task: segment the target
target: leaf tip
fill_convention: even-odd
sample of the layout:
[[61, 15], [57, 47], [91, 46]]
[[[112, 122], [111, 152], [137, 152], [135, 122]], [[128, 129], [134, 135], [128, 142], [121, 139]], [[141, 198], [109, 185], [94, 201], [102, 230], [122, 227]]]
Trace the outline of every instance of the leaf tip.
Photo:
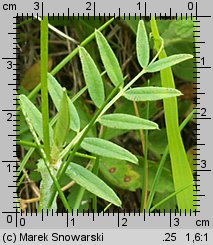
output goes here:
[[156, 122], [155, 125], [156, 123], [156, 129], [155, 127], [156, 130], [160, 130], [159, 126]]
[[175, 96], [180, 96], [184, 95], [181, 91], [177, 89], [173, 89], [175, 93]]
[[134, 157], [131, 162], [137, 165], [139, 164], [138, 158], [134, 155], [133, 154]]

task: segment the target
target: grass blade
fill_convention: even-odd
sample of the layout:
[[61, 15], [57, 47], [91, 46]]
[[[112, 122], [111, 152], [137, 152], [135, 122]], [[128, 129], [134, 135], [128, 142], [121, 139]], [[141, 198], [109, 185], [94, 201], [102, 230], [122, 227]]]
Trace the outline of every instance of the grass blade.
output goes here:
[[168, 201], [170, 199], [175, 196], [177, 196], [178, 193], [180, 193], [185, 190], [191, 186], [193, 186], [193, 183], [195, 182], [192, 182], [190, 183], [186, 186], [185, 186], [178, 190], [172, 193], [158, 203], [153, 206], [150, 210], [150, 212], [153, 212], [156, 208], [160, 208], [158, 207], [160, 206], [164, 203]]
[[49, 113], [48, 92], [47, 80], [48, 66], [48, 18], [49, 17], [45, 16], [44, 17], [41, 21], [41, 36], [40, 40], [41, 52], [41, 70], [40, 68], [41, 74], [41, 102], [42, 118], [43, 138], [44, 146], [44, 150], [49, 161], [50, 159], [50, 147], [49, 126]]
[[[172, 167], [172, 171], [175, 189], [177, 191], [188, 185], [193, 182], [193, 177], [187, 157], [179, 130], [178, 117], [177, 99], [175, 97], [164, 100], [164, 109], [165, 113], [166, 127], [168, 139], [169, 150], [171, 159]], [[189, 187], [177, 195], [177, 200], [178, 208], [184, 210], [185, 208], [187, 212], [194, 208], [193, 204], [194, 204], [193, 200], [194, 188], [192, 184]], [[160, 72], [162, 84], [163, 87], [170, 87], [175, 88], [174, 80], [171, 68], [166, 68]], [[153, 17], [151, 20], [151, 26], [155, 44], [156, 51], [160, 48], [160, 38], [156, 22]], [[159, 59], [163, 59], [167, 57], [165, 50], [161, 50], [163, 51], [159, 54]]]
[[[160, 177], [163, 170], [164, 165], [166, 160], [169, 153], [169, 150], [168, 145], [167, 145], [162, 156], [154, 179], [153, 182], [149, 195], [147, 203], [147, 210], [150, 210], [153, 199], [158, 186], [159, 186]], [[182, 130], [186, 125], [193, 117], [196, 110], [194, 109], [185, 119], [181, 124], [179, 128], [180, 132], [182, 131]]]

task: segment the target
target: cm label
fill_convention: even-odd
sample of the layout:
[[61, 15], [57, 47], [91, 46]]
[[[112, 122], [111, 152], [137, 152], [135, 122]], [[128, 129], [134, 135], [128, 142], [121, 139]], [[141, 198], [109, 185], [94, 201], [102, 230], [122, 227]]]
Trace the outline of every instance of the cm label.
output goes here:
[[3, 10], [6, 11], [16, 11], [16, 4], [12, 3], [4, 3], [2, 6]]

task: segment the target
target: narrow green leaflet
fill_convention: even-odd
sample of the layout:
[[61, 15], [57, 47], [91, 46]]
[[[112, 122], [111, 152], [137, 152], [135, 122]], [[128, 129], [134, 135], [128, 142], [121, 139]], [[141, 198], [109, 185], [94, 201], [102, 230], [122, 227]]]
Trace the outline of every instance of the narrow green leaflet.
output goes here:
[[[48, 205], [50, 197], [51, 197], [51, 193], [54, 192], [53, 183], [53, 181], [43, 160], [44, 159], [40, 159], [38, 162], [37, 166], [38, 168], [38, 172], [40, 172], [42, 179], [40, 185], [40, 195], [39, 210], [41, 213], [42, 209], [45, 211], [48, 209]], [[57, 210], [56, 197], [55, 197], [51, 207], [49, 209]], [[56, 171], [52, 168], [52, 172], [55, 176], [56, 175]]]
[[[22, 94], [22, 95], [19, 96], [21, 108], [26, 119], [26, 117], [27, 117], [35, 131], [41, 140], [43, 140], [43, 136], [42, 121], [42, 115], [40, 111], [37, 108], [26, 96]], [[51, 127], [49, 125], [50, 138], [50, 142], [52, 143], [53, 131]]]
[[158, 129], [158, 125], [155, 123], [151, 121], [143, 119], [140, 118], [132, 115], [117, 113], [113, 114], [111, 114], [103, 115], [99, 120], [99, 122], [103, 125], [107, 127], [118, 129], [126, 129], [131, 130], [136, 129], [134, 130], [141, 129]]
[[131, 153], [127, 150], [113, 143], [103, 139], [98, 138], [88, 137], [89, 138], [85, 138], [81, 144], [81, 147], [87, 151], [97, 155], [102, 156], [108, 157], [116, 159], [125, 160], [136, 164], [138, 163], [138, 159]]
[[142, 68], [147, 67], [148, 63], [149, 63], [150, 55], [149, 42], [145, 26], [143, 20], [140, 20], [138, 24], [136, 40], [136, 48], [137, 56], [139, 63]]
[[[48, 90], [50, 95], [57, 110], [58, 112], [60, 109], [60, 104], [63, 97], [63, 89], [61, 86], [54, 77], [50, 74], [48, 74]], [[70, 128], [75, 131], [78, 132], [80, 129], [80, 120], [76, 109], [71, 100], [69, 99], [70, 120]]]
[[[115, 55], [107, 41], [100, 31], [96, 30], [95, 33], [96, 39], [98, 46], [101, 58], [107, 73], [112, 83], [116, 86], [118, 86], [123, 80], [123, 75], [118, 61]], [[123, 82], [122, 85], [120, 86], [123, 86]]]
[[92, 100], [97, 107], [100, 108], [104, 101], [105, 97], [104, 91], [104, 87], [100, 72], [99, 72], [97, 67], [95, 63], [89, 54], [83, 47], [79, 47], [80, 59], [82, 64], [83, 72], [86, 84], [87, 85], [89, 94]]
[[146, 68], [146, 72], [148, 72], [150, 73], [159, 71], [172, 66], [189, 59], [193, 58], [194, 57], [190, 54], [176, 54], [178, 55], [174, 55], [160, 59], [157, 61], [151, 64]]
[[65, 141], [68, 131], [70, 127], [70, 117], [69, 102], [68, 97], [66, 91], [66, 89], [64, 89], [63, 96], [61, 101], [60, 108], [58, 114], [58, 118], [54, 129], [54, 133], [53, 137], [55, 146], [60, 149], [63, 145]]
[[168, 98], [182, 95], [182, 93], [178, 90], [173, 88], [155, 87], [149, 86], [151, 87], [139, 87], [127, 90], [124, 94], [124, 97], [132, 101], [153, 101]]
[[99, 178], [88, 170], [81, 166], [77, 164], [73, 163], [71, 163], [68, 167], [66, 171], [66, 175], [70, 177], [72, 179], [77, 183], [92, 193], [105, 200], [117, 206], [121, 206], [121, 202], [120, 200], [112, 189]]

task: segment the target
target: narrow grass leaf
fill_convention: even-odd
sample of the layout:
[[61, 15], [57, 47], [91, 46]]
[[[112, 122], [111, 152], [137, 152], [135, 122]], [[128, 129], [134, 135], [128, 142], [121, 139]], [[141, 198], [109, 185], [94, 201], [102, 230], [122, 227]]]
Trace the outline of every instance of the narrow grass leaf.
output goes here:
[[104, 126], [117, 129], [137, 130], [140, 129], [158, 129], [158, 125], [155, 123], [151, 121], [143, 119], [140, 118], [135, 116], [126, 114], [117, 113], [115, 114], [111, 114], [103, 115], [99, 120], [100, 123]]
[[[113, 51], [105, 38], [102, 34], [101, 32], [96, 30], [95, 34], [101, 58], [107, 73], [112, 83], [116, 86], [118, 86], [123, 80], [123, 75], [118, 61]], [[122, 82], [121, 87], [123, 87], [123, 83]]]
[[105, 100], [104, 87], [100, 72], [99, 71], [95, 63], [89, 54], [83, 47], [79, 47], [80, 59], [82, 64], [84, 79], [85, 77], [86, 86], [87, 84], [89, 94], [92, 100], [97, 107], [100, 108], [104, 101]]
[[194, 182], [193, 182], [189, 184], [188, 185], [183, 187], [179, 190], [176, 191], [172, 193], [162, 200], [153, 206], [150, 210], [150, 212], [152, 212], [158, 208], [160, 208], [158, 207], [165, 203], [169, 201], [168, 200], [175, 196], [177, 196], [178, 193], [180, 193], [194, 184]]
[[140, 20], [138, 24], [136, 40], [136, 49], [138, 61], [140, 65], [142, 68], [147, 67], [147, 66], [149, 62], [150, 57], [149, 42], [145, 26], [143, 20]]
[[110, 187], [94, 174], [90, 172], [90, 171], [79, 165], [74, 163], [71, 163], [68, 167], [65, 173], [68, 176], [81, 186], [83, 187], [92, 193], [105, 200], [117, 206], [121, 206], [121, 202], [120, 200], [115, 193]]
[[133, 88], [128, 90], [124, 93], [124, 97], [132, 101], [154, 101], [158, 100], [182, 95], [182, 93], [178, 90], [173, 88], [155, 87], [149, 86], [151, 87], [141, 87]]
[[66, 90], [64, 90], [63, 95], [61, 102], [60, 107], [58, 114], [58, 118], [54, 129], [54, 133], [53, 137], [55, 146], [60, 149], [63, 145], [65, 141], [68, 131], [70, 127], [70, 115], [69, 104], [69, 100], [67, 95]]
[[[164, 109], [168, 142], [170, 157], [171, 158], [172, 172], [175, 190], [176, 192], [186, 186], [193, 182], [193, 177], [191, 169], [189, 164], [184, 146], [179, 129], [178, 116], [178, 112], [177, 99], [175, 97], [164, 100]], [[177, 194], [177, 200], [178, 208], [182, 210], [189, 212], [194, 208], [194, 200], [193, 202], [194, 188], [192, 184], [191, 186], [180, 193]], [[160, 74], [163, 87], [170, 87], [175, 88], [174, 78], [173, 75], [172, 70], [169, 66], [167, 69], [161, 70]], [[153, 35], [155, 42], [155, 47], [158, 52], [160, 45], [160, 38], [156, 22], [153, 17], [151, 20], [151, 26]], [[159, 55], [160, 60], [166, 59], [167, 55], [164, 49]]]
[[146, 71], [150, 73], [152, 72], [156, 72], [164, 69], [175, 65], [186, 60], [193, 58], [194, 57], [190, 54], [176, 54], [178, 55], [174, 55], [160, 59], [157, 61], [149, 65], [146, 69]]
[[[45, 164], [43, 159], [41, 159], [38, 161], [37, 168], [38, 166], [38, 171], [41, 175], [42, 179], [40, 185], [40, 195], [39, 210], [41, 213], [42, 209], [45, 211], [48, 209], [51, 210], [49, 209], [57, 210], [56, 195], [53, 202], [52, 203], [51, 207], [48, 208], [48, 205], [51, 194], [54, 190], [52, 186], [53, 186], [53, 181], [51, 177]], [[55, 175], [56, 175], [56, 171], [55, 170], [54, 172], [52, 168], [52, 173]]]
[[[50, 95], [57, 110], [58, 112], [60, 109], [60, 104], [63, 97], [63, 89], [56, 79], [50, 74], [48, 74], [48, 90]], [[80, 121], [77, 110], [69, 98], [70, 121], [70, 128], [74, 131], [78, 132], [80, 129]]]
[[[26, 119], [26, 117], [27, 117], [32, 125], [35, 131], [39, 137], [40, 140], [43, 140], [43, 136], [42, 119], [42, 115], [41, 113], [33, 103], [24, 95], [21, 95], [19, 96], [21, 108]], [[53, 132], [52, 128], [49, 125], [50, 139], [51, 144], [52, 144]]]
[[46, 16], [44, 16], [41, 21], [40, 24], [40, 53], [41, 61], [40, 65], [41, 91], [41, 104], [42, 120], [43, 138], [44, 146], [44, 150], [49, 161], [50, 161], [50, 138], [49, 133], [50, 135], [49, 128], [49, 108], [48, 87], [47, 83], [48, 63], [48, 19], [50, 19]]
[[[165, 149], [160, 161], [152, 184], [151, 191], [150, 191], [147, 203], [147, 210], [150, 210], [153, 200], [154, 196], [158, 186], [159, 186], [159, 183], [163, 168], [166, 160], [169, 153], [169, 149], [167, 144], [167, 147]], [[182, 131], [187, 124], [188, 123], [192, 120], [193, 117], [195, 112], [196, 112], [196, 109], [195, 109], [191, 111], [191, 112], [184, 120], [181, 124], [179, 128], [180, 132]]]
[[138, 159], [131, 153], [127, 150], [113, 143], [103, 139], [98, 138], [88, 137], [89, 138], [85, 138], [81, 144], [81, 147], [87, 151], [93, 153], [97, 155], [102, 156], [108, 157], [116, 159], [125, 160], [136, 164], [138, 163]]

